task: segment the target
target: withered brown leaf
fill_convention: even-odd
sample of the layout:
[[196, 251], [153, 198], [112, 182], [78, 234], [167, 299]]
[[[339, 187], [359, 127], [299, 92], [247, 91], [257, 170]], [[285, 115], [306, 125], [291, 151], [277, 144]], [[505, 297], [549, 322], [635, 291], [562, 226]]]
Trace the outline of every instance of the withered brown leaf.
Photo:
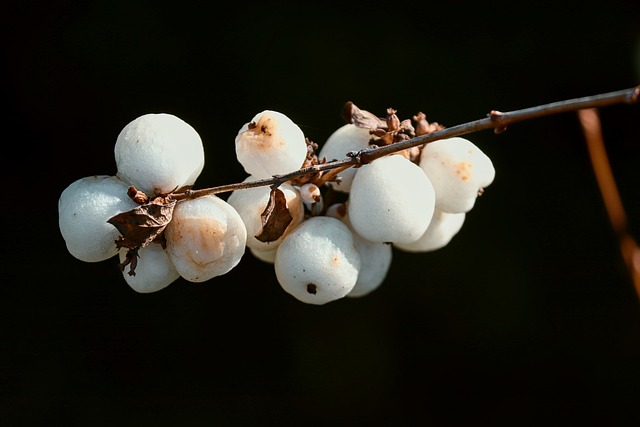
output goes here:
[[285, 194], [278, 188], [271, 188], [269, 201], [261, 215], [262, 229], [261, 233], [255, 236], [260, 242], [271, 242], [276, 240], [282, 236], [293, 219], [287, 207]]
[[386, 120], [378, 117], [374, 114], [368, 111], [360, 109], [352, 102], [348, 101], [343, 108], [342, 113], [343, 120], [347, 123], [351, 123], [358, 127], [374, 130], [379, 129], [386, 129], [387, 125]]
[[129, 211], [123, 212], [106, 221], [117, 228], [121, 235], [120, 239], [116, 242], [117, 248], [122, 248], [137, 249], [145, 247], [161, 235], [171, 220], [176, 201], [161, 197], [157, 197], [148, 202]]

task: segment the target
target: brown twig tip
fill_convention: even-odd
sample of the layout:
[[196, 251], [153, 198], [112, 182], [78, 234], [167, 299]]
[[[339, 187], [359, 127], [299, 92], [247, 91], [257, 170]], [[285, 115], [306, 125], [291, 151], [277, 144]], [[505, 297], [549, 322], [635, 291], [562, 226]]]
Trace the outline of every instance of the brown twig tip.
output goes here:
[[632, 103], [636, 103], [640, 97], [640, 86], [637, 86], [631, 90], [627, 98], [626, 102], [631, 104]]

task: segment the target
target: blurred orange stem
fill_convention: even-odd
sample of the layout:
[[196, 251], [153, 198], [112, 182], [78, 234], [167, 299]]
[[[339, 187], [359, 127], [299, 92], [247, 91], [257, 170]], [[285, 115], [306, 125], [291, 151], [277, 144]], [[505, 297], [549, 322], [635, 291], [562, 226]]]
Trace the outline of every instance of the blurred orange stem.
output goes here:
[[584, 134], [590, 158], [594, 172], [612, 228], [618, 238], [621, 252], [635, 288], [636, 294], [640, 299], [640, 251], [635, 240], [628, 232], [627, 223], [627, 218], [619, 192], [617, 187], [606, 151], [597, 109], [591, 108], [578, 110], [578, 115]]

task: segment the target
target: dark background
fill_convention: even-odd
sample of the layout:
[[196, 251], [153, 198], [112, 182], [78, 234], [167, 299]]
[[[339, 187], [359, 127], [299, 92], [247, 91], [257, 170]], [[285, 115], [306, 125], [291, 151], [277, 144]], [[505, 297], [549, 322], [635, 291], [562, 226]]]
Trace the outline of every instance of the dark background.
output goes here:
[[[631, 1], [608, 1], [433, 3], [324, 3], [264, 4], [150, 1], [25, 1], [3, 7], [5, 92], [4, 96], [2, 175], [4, 185], [2, 283], [0, 290], [0, 419], [3, 425], [174, 425], [463, 425], [494, 424], [638, 425], [640, 394], [640, 304], [626, 273], [596, 185], [575, 113], [517, 123], [498, 136], [487, 130], [468, 136], [493, 159], [496, 179], [468, 216], [462, 230], [446, 248], [429, 254], [396, 253], [386, 281], [375, 293], [360, 299], [345, 299], [318, 307], [297, 302], [279, 287], [272, 267], [246, 255], [236, 270], [201, 285], [180, 280], [160, 292], [141, 296], [127, 286], [114, 260], [87, 264], [69, 256], [57, 225], [57, 200], [64, 187], [83, 176], [116, 173], [112, 147], [120, 130], [135, 117], [150, 112], [172, 112], [195, 127], [205, 143], [206, 166], [195, 186], [201, 188], [241, 181], [246, 176], [234, 156], [234, 138], [239, 128], [264, 108], [282, 111], [299, 124], [309, 138], [320, 144], [341, 124], [340, 111], [346, 100], [380, 115], [393, 106], [403, 119], [423, 110], [429, 119], [450, 126], [483, 117], [490, 109], [508, 110], [632, 87], [640, 83], [640, 6]], [[607, 146], [634, 236], [640, 237], [639, 106], [619, 105], [600, 110]]]

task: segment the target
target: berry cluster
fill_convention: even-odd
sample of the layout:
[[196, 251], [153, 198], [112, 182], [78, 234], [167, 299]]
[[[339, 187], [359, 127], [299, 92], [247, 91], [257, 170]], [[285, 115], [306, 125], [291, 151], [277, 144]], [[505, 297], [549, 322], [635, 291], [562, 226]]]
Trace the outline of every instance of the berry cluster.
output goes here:
[[[344, 297], [360, 297], [373, 291], [385, 280], [392, 258], [392, 249], [413, 252], [428, 252], [444, 247], [462, 227], [466, 213], [472, 209], [479, 194], [493, 181], [495, 172], [491, 161], [476, 145], [460, 137], [443, 139], [383, 156], [365, 164], [319, 171], [310, 167], [339, 161], [364, 150], [395, 143], [443, 128], [436, 123], [428, 123], [422, 114], [401, 122], [390, 108], [386, 118], [379, 118], [348, 103], [347, 123], [335, 131], [319, 149], [288, 116], [266, 109], [240, 128], [235, 141], [237, 159], [247, 174], [245, 185], [233, 190], [225, 201], [212, 192], [195, 195], [191, 188], [204, 166], [203, 143], [194, 128], [170, 114], [147, 114], [132, 121], [120, 133], [115, 144], [116, 176], [91, 176], [77, 180], [64, 190], [59, 201], [59, 226], [70, 253], [81, 261], [96, 262], [118, 255], [126, 282], [137, 292], [157, 292], [180, 277], [193, 282], [202, 282], [227, 273], [239, 263], [247, 248], [258, 259], [273, 264], [277, 279], [284, 290], [302, 302], [321, 305]], [[274, 180], [270, 186], [254, 184], [307, 168], [311, 172], [283, 181]]]
[[157, 291], [164, 288], [181, 276], [190, 281], [201, 282], [226, 273], [238, 264], [245, 251], [246, 229], [238, 213], [223, 200], [215, 196], [206, 196], [178, 203], [167, 196], [176, 190], [192, 186], [204, 167], [204, 151], [200, 136], [189, 124], [171, 114], [148, 114], [137, 118], [125, 126], [118, 136], [115, 145], [115, 156], [117, 171], [116, 176], [90, 176], [75, 181], [63, 191], [59, 200], [59, 226], [70, 253], [81, 260], [91, 262], [101, 261], [119, 255], [125, 279], [134, 290], [144, 293]]

